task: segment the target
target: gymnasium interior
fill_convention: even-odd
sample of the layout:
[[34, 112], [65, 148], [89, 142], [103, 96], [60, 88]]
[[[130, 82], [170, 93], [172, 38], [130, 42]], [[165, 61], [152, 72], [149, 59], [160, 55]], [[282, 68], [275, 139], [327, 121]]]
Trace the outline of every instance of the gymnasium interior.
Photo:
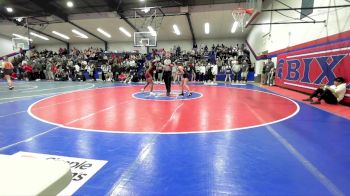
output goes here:
[[350, 127], [350, 0], [124, 0], [1, 0], [0, 8], [0, 195], [237, 195], [350, 195]]

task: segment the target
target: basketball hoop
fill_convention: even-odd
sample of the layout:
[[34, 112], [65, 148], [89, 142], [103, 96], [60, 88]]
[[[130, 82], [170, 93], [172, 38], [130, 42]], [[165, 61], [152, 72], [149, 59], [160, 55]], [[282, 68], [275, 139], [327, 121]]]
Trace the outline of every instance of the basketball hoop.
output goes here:
[[251, 15], [254, 11], [254, 9], [237, 8], [232, 10], [232, 16], [235, 22], [238, 22], [239, 26], [241, 26], [242, 32], [244, 31], [244, 20], [245, 14], [247, 14]]

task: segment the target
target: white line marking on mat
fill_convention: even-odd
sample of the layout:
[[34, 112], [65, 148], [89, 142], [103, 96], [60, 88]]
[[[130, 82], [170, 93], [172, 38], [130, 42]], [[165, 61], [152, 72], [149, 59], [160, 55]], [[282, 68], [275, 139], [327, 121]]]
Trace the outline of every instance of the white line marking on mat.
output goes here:
[[[338, 188], [337, 188], [335, 184], [330, 180], [315, 166], [308, 160], [292, 145], [282, 136], [275, 131], [272, 127], [271, 125], [266, 125], [267, 130], [293, 155], [317, 180], [333, 195], [337, 196], [341, 196], [346, 195]], [[263, 122], [263, 120], [253, 109], [248, 106], [250, 110], [258, 120]]]

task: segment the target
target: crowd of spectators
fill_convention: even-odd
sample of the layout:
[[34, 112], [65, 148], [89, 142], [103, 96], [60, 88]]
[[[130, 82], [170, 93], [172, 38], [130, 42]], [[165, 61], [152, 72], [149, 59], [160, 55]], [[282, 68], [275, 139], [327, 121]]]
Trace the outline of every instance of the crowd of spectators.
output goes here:
[[[31, 81], [35, 80], [68, 81], [66, 80], [77, 81], [95, 80], [98, 78], [104, 81], [136, 82], [144, 80], [144, 72], [151, 63], [155, 64], [157, 68], [154, 72], [155, 81], [162, 82], [162, 65], [166, 51], [163, 49], [153, 49], [147, 54], [142, 54], [138, 52], [126, 53], [114, 53], [91, 47], [84, 50], [79, 50], [75, 48], [69, 50], [61, 48], [57, 52], [45, 50], [40, 51], [34, 50], [29, 51], [26, 55], [15, 56], [12, 61], [14, 68], [14, 72], [12, 76], [14, 79]], [[238, 82], [238, 79], [247, 80], [246, 74], [250, 68], [252, 68], [249, 57], [249, 52], [243, 45], [227, 46], [220, 44], [209, 47], [205, 45], [199, 46], [195, 45], [192, 50], [188, 51], [182, 50], [179, 46], [175, 47], [171, 50], [173, 67], [172, 73], [174, 82], [182, 80], [177, 74], [177, 65], [183, 65], [190, 74], [190, 81], [210, 81], [215, 82], [217, 74], [233, 75], [234, 81]]]

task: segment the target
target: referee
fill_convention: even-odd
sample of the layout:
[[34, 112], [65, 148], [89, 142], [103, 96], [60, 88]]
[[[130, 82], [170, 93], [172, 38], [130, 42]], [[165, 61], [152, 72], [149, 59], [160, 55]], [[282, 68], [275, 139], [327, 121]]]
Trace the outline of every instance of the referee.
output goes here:
[[164, 67], [163, 77], [165, 84], [167, 93], [165, 94], [168, 96], [170, 96], [171, 88], [171, 72], [173, 64], [172, 66], [170, 58], [170, 53], [167, 53], [166, 55], [166, 59], [164, 60], [164, 64], [163, 69]]

